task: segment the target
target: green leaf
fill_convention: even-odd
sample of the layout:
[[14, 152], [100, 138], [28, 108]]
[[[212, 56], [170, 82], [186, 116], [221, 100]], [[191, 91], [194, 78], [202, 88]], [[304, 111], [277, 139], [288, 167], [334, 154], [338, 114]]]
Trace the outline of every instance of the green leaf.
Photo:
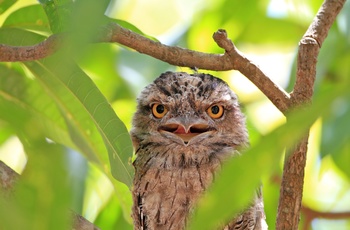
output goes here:
[[133, 92], [122, 77], [118, 73], [116, 70], [116, 64], [119, 60], [119, 53], [115, 44], [95, 44], [90, 46], [86, 46], [83, 52], [87, 55], [79, 55], [79, 58], [77, 58], [77, 62], [82, 69], [89, 74], [89, 75], [100, 90], [107, 99], [112, 102], [117, 99], [131, 98], [134, 100]]
[[0, 28], [0, 43], [2, 44], [18, 46], [27, 46], [34, 45], [44, 40], [46, 37], [35, 33], [31, 33], [21, 29], [15, 28]]
[[66, 31], [69, 28], [71, 16], [71, 9], [73, 2], [72, 0], [41, 0], [38, 2], [40, 2], [46, 14], [50, 24], [51, 31], [54, 33], [58, 33]]
[[102, 229], [115, 229], [132, 230], [133, 228], [130, 223], [126, 222], [122, 215], [120, 206], [120, 202], [116, 198], [115, 196], [112, 196], [110, 200], [106, 206], [102, 211], [95, 222], [94, 223]]
[[332, 159], [333, 157], [334, 162], [339, 168], [341, 170], [346, 174], [349, 179], [350, 177], [350, 170], [349, 166], [350, 158], [350, 138], [346, 140], [346, 141], [336, 153], [331, 155]]
[[[0, 146], [12, 136], [15, 135], [14, 132], [13, 128], [10, 126], [11, 125], [5, 122], [2, 122], [0, 118], [0, 131], [1, 129], [0, 136]], [[0, 109], [2, 112], [1, 106], [0, 104]]]
[[[88, 76], [83, 72], [68, 58], [63, 59], [56, 55], [41, 61], [26, 63], [25, 64], [40, 81], [43, 87], [48, 90], [60, 108], [65, 118], [70, 130], [71, 135], [74, 141], [88, 157], [98, 163], [103, 169], [108, 161], [104, 155], [105, 151], [101, 148], [107, 147], [112, 175], [118, 180], [130, 186], [132, 182], [133, 169], [129, 163], [132, 155], [132, 145], [130, 137], [126, 128], [116, 115], [109, 104]], [[99, 141], [102, 137], [96, 138], [99, 133], [102, 136], [103, 142]], [[98, 132], [96, 134], [94, 125], [97, 127]], [[105, 146], [100, 145], [104, 142]]]
[[350, 105], [349, 107], [350, 94], [343, 97], [338, 98], [330, 109], [330, 116], [324, 118], [322, 130], [322, 140], [320, 149], [322, 157], [329, 155], [331, 155], [334, 161], [339, 168], [350, 178], [350, 170], [349, 166], [350, 158], [349, 152], [350, 148], [350, 135], [348, 131], [350, 128], [349, 118], [350, 116]]
[[217, 179], [209, 191], [201, 201], [194, 217], [190, 224], [190, 229], [215, 229], [218, 223], [224, 223], [241, 210], [248, 204], [255, 190], [259, 185], [261, 175], [270, 175], [273, 170], [276, 170], [284, 148], [290, 148], [304, 135], [306, 131], [319, 116], [323, 114], [327, 114], [334, 101], [339, 97], [348, 93], [345, 85], [340, 85], [324, 92], [317, 98], [315, 98], [314, 104], [310, 107], [298, 111], [290, 116], [287, 123], [261, 139], [261, 141], [247, 151], [241, 157], [236, 157], [228, 162], [224, 166]]
[[[98, 91], [89, 78], [70, 61], [68, 62], [75, 67], [78, 82], [74, 81], [78, 87], [74, 92], [69, 89], [66, 82], [62, 82], [60, 77], [65, 76], [64, 81], [70, 81], [66, 78], [73, 75], [73, 71], [63, 62], [51, 57], [51, 66], [54, 70], [50, 70], [40, 62], [28, 62], [24, 64], [39, 77], [35, 79], [22, 76], [27, 75], [31, 76], [31, 72], [25, 72], [16, 65], [11, 64], [11, 70], [4, 69], [0, 74], [2, 81], [0, 101], [1, 111], [5, 111], [0, 114], [3, 120], [10, 121], [15, 121], [11, 123], [16, 128], [26, 127], [27, 119], [32, 117], [37, 123], [38, 128], [33, 130], [43, 131], [46, 137], [64, 145], [72, 147], [72, 139], [76, 149], [86, 156], [91, 163], [95, 163], [99, 169], [105, 172], [114, 185], [116, 194], [119, 199], [124, 212], [124, 217], [130, 221], [130, 216], [131, 196], [128, 187], [112, 178], [111, 171], [107, 165], [112, 164], [113, 173], [117, 179], [122, 178], [125, 173], [127, 180], [119, 179], [130, 186], [133, 170], [128, 161], [132, 154], [132, 145], [128, 133], [123, 124], [119, 126], [123, 129], [118, 129], [119, 125], [112, 130], [108, 131], [108, 135], [104, 134], [104, 138], [109, 144], [110, 153], [113, 154], [117, 152], [116, 146], [126, 147], [123, 162], [120, 162], [119, 156], [109, 162], [108, 155], [104, 141], [95, 123], [101, 124], [101, 120], [105, 121], [109, 121], [105, 129], [116, 123], [120, 123], [114, 112], [103, 97]], [[0, 29], [0, 43], [10, 43], [16, 45], [32, 44], [43, 39], [44, 37], [27, 31], [11, 28], [5, 29]], [[102, 100], [103, 108], [99, 106], [97, 110], [101, 113], [96, 117], [91, 117], [85, 106], [74, 93], [83, 89], [97, 91], [89, 96], [98, 94], [96, 98], [90, 97], [92, 101]], [[62, 76], [56, 75], [54, 71], [63, 70]], [[113, 137], [117, 137], [121, 134], [121, 138], [116, 138], [114, 141], [121, 143], [111, 143]], [[53, 113], [50, 108], [51, 108], [57, 107], [57, 111]], [[83, 102], [92, 105], [87, 99]], [[80, 87], [84, 82], [86, 82], [86, 86]], [[54, 123], [50, 123], [51, 119], [55, 119]], [[119, 168], [120, 164], [126, 164]], [[107, 111], [105, 116], [103, 111]], [[46, 130], [44, 132], [41, 127]], [[101, 129], [101, 133], [105, 132]]]
[[75, 45], [79, 45], [83, 41], [81, 40], [87, 41], [96, 33], [96, 29], [104, 20], [104, 13], [108, 7], [109, 1], [107, 0], [100, 1], [88, 0], [79, 0], [75, 1], [69, 0], [41, 0], [40, 2], [44, 9], [49, 20], [51, 29], [53, 33], [58, 33], [65, 32], [69, 31], [74, 33], [72, 38]]
[[71, 140], [64, 120], [53, 99], [49, 97], [37, 81], [29, 78], [19, 72], [4, 65], [0, 65], [0, 108], [3, 112], [0, 114], [0, 118], [4, 119], [15, 124], [17, 128], [26, 127], [25, 119], [23, 117], [29, 118], [37, 123], [37, 127], [31, 132], [40, 132], [45, 134], [45, 136], [56, 142], [67, 146], [71, 148], [76, 148]]
[[40, 5], [33, 5], [25, 7], [24, 7], [17, 10], [10, 14], [6, 19], [3, 25], [3, 27], [19, 27], [23, 29], [26, 29], [48, 33], [50, 32], [49, 23], [47, 17], [45, 13]]
[[22, 174], [20, 179], [16, 185], [13, 194], [7, 199], [0, 195], [0, 223], [2, 229], [18, 229], [39, 230], [50, 229], [55, 230], [64, 229], [68, 229], [71, 223], [71, 214], [68, 209], [71, 203], [71, 194], [67, 182], [67, 171], [65, 165], [66, 161], [62, 146], [52, 144], [48, 144], [42, 136], [33, 136], [28, 132], [22, 140], [26, 153], [29, 155], [29, 160], [25, 170]]
[[114, 22], [125, 28], [130, 30], [138, 34], [143, 35], [143, 36], [148, 38], [154, 41], [158, 42], [160, 41], [156, 38], [152, 36], [148, 35], [143, 32], [138, 28], [134, 25], [124, 20], [118, 19], [109, 18], [108, 17], [109, 21]]
[[[243, 42], [245, 43], [250, 42], [253, 44], [272, 44], [275, 46], [282, 45], [284, 49], [284, 47], [291, 46], [295, 46], [303, 35], [308, 26], [304, 27], [300, 25], [289, 19], [282, 20], [278, 19], [268, 18], [264, 16], [259, 16], [259, 20], [255, 19], [253, 23], [250, 23], [246, 26], [245, 26], [240, 35], [235, 42]], [[264, 36], [260, 36], [262, 28], [265, 32]], [[284, 32], [278, 32], [282, 30]]]
[[335, 101], [334, 106], [330, 110], [331, 116], [323, 123], [322, 132], [321, 152], [323, 156], [330, 154], [335, 154], [342, 149], [343, 146], [348, 143], [350, 136], [349, 132], [346, 131], [350, 129], [350, 125], [349, 121], [350, 113], [350, 107], [349, 105], [350, 95], [346, 97], [339, 98]]
[[0, 4], [0, 15], [2, 14], [9, 8], [18, 1], [16, 0], [3, 0], [5, 1], [1, 1]]

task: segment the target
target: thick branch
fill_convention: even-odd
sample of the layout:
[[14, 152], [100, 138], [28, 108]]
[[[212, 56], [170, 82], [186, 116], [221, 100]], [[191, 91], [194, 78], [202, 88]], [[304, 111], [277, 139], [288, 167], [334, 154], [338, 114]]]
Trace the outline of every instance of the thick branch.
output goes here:
[[[0, 195], [6, 194], [4, 195], [8, 196], [10, 192], [11, 193], [15, 184], [18, 180], [20, 176], [14, 170], [7, 166], [4, 162], [0, 161], [0, 190], [3, 193], [0, 193]], [[77, 214], [72, 213], [73, 217], [73, 230], [99, 230], [99, 229], [83, 217]]]
[[209, 54], [176, 47], [172, 47], [156, 42], [132, 32], [116, 24], [112, 24], [110, 32], [111, 36], [109, 42], [117, 42], [131, 48], [173, 65], [192, 67], [196, 67], [200, 69], [204, 69], [217, 71], [230, 70], [238, 70], [257, 86], [272, 102], [273, 104], [283, 112], [287, 110], [289, 103], [289, 95], [284, 90], [274, 83], [253, 63], [239, 52], [231, 40], [227, 38], [226, 30], [218, 30], [213, 36], [216, 43], [225, 50], [225, 54], [221, 55], [215, 54]]
[[[214, 39], [221, 48], [225, 49], [225, 54], [211, 54], [199, 52], [178, 47], [168, 46], [152, 40], [126, 29], [115, 23], [111, 23], [102, 29], [99, 36], [95, 42], [115, 42], [124, 45], [137, 51], [148, 55], [173, 65], [218, 71], [231, 70], [238, 70], [257, 86], [272, 102], [277, 108], [284, 112], [289, 108], [289, 96], [284, 90], [274, 83], [254, 64], [240, 53], [229, 38], [224, 30], [220, 30], [213, 34]], [[52, 35], [46, 40], [36, 45], [31, 46], [19, 47], [4, 45], [0, 45], [0, 61], [14, 62], [15, 61], [28, 61], [40, 59], [50, 55], [60, 48], [63, 42], [64, 36]]]
[[[296, 108], [303, 104], [311, 102], [316, 74], [317, 57], [321, 46], [328, 33], [330, 28], [345, 2], [345, 0], [326, 0], [323, 4], [309, 28], [299, 43], [299, 48], [297, 64], [297, 73], [295, 86], [291, 96], [291, 108]], [[304, 171], [306, 163], [307, 143], [307, 138], [305, 136], [294, 151], [290, 156], [286, 156], [280, 191], [280, 196], [276, 224], [276, 230], [297, 230], [298, 228], [303, 190], [304, 176]]]
[[297, 77], [296, 82], [291, 98], [293, 106], [296, 104], [304, 103], [311, 100], [311, 97], [313, 93], [313, 88], [316, 72], [316, 67], [317, 57], [320, 49], [327, 35], [330, 28], [334, 22], [337, 16], [345, 3], [345, 0], [325, 0], [311, 24], [301, 40], [299, 46], [297, 73]]
[[1, 160], [0, 162], [0, 191], [5, 192], [3, 193], [8, 194], [12, 192], [14, 184], [18, 179], [19, 175], [13, 170], [4, 163]]
[[285, 159], [284, 168], [280, 190], [280, 196], [278, 208], [276, 227], [277, 230], [287, 230], [298, 229], [300, 211], [303, 191], [304, 177], [304, 170], [306, 163], [306, 156], [308, 140], [308, 135], [302, 139], [302, 140], [294, 150], [293, 154]]
[[31, 46], [13, 46], [2, 44], [0, 44], [0, 61], [3, 62], [29, 61], [41, 59], [46, 57], [52, 54], [57, 51], [60, 47], [62, 42], [62, 36], [58, 35], [52, 35], [42, 42], [38, 44]]
[[328, 34], [328, 32], [330, 28], [333, 24], [337, 16], [343, 7], [346, 1], [347, 0], [326, 0], [328, 1], [324, 1], [315, 18], [305, 34], [304, 37], [309, 37], [315, 39], [319, 45], [320, 48], [321, 46]]

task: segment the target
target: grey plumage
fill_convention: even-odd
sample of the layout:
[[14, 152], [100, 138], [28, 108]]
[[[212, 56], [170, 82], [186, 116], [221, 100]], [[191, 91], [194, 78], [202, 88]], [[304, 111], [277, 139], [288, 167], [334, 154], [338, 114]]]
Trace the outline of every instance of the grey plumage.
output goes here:
[[[145, 88], [139, 96], [137, 110], [134, 116], [131, 134], [136, 152], [136, 158], [134, 162], [135, 172], [134, 182], [132, 191], [133, 199], [132, 217], [134, 221], [135, 229], [170, 230], [180, 230], [185, 228], [189, 216], [198, 199], [213, 181], [216, 173], [224, 160], [237, 153], [243, 147], [247, 146], [248, 138], [244, 116], [240, 110], [236, 95], [229, 88], [225, 82], [208, 74], [194, 74], [166, 72]], [[224, 227], [224, 229], [265, 229], [256, 227], [260, 221], [265, 221], [262, 200], [261, 196], [257, 196], [251, 207]]]

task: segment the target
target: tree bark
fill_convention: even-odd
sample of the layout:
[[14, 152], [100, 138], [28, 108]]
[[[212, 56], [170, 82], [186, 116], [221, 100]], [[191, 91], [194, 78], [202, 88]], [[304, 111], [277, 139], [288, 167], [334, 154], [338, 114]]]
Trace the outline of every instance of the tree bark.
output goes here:
[[[345, 3], [345, 0], [325, 0], [313, 21], [304, 35], [299, 44], [299, 49], [298, 53], [296, 82], [293, 91], [290, 95], [290, 109], [298, 108], [302, 105], [311, 103], [312, 99], [314, 83], [316, 76], [316, 67], [318, 54], [323, 42], [325, 39], [331, 26]], [[308, 134], [302, 139], [291, 155], [286, 155], [283, 172], [282, 179], [276, 224], [276, 230], [298, 230], [303, 190], [304, 178], [304, 171], [306, 163], [307, 144]]]

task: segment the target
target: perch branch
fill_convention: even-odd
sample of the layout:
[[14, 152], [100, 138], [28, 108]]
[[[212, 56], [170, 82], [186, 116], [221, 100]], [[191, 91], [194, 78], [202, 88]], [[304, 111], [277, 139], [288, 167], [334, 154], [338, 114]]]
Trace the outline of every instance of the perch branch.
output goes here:
[[51, 35], [44, 41], [32, 46], [15, 46], [0, 44], [0, 61], [3, 62], [29, 61], [38, 60], [46, 57], [54, 53], [61, 47], [62, 43], [63, 35]]
[[253, 63], [237, 50], [232, 41], [228, 38], [225, 30], [219, 30], [213, 34], [213, 38], [218, 45], [225, 50], [225, 54], [209, 54], [176, 47], [167, 46], [144, 37], [124, 28], [117, 24], [111, 24], [109, 28], [110, 39], [106, 40], [108, 42], [116, 42], [158, 59], [177, 66], [196, 67], [200, 69], [204, 69], [217, 71], [232, 70], [238, 70], [257, 86], [272, 102], [275, 106], [283, 112], [286, 111], [289, 105], [289, 95], [269, 78]]
[[[95, 42], [115, 42], [173, 65], [187, 67], [195, 67], [202, 69], [218, 71], [233, 70], [238, 70], [259, 88], [272, 102], [277, 108], [284, 112], [289, 108], [289, 96], [284, 90], [274, 83], [260, 70], [258, 66], [254, 64], [240, 53], [229, 38], [224, 30], [220, 30], [213, 34], [213, 38], [218, 45], [225, 50], [225, 54], [210, 54], [177, 47], [168, 46], [152, 40], [126, 29], [115, 23], [111, 23], [101, 29], [100, 34]], [[49, 56], [61, 47], [65, 37], [62, 35], [52, 35], [42, 42], [32, 46], [25, 46], [21, 47], [5, 45], [0, 45], [0, 61], [4, 62], [27, 61], [37, 60]]]
[[[317, 58], [321, 46], [328, 33], [328, 32], [336, 17], [344, 5], [345, 0], [325, 0], [310, 26], [301, 40], [299, 44], [296, 81], [291, 97], [291, 108], [297, 108], [306, 103], [311, 103], [313, 92], [314, 81], [315, 83]], [[276, 224], [276, 230], [286, 229], [291, 230], [298, 230], [299, 218], [302, 200], [304, 177], [304, 171], [306, 163], [306, 158], [308, 138], [308, 134], [305, 135], [290, 156], [286, 156], [282, 179]]]
[[[1, 191], [0, 195], [2, 195], [9, 196], [11, 192], [12, 193], [16, 183], [20, 177], [20, 175], [18, 174], [12, 169], [4, 163], [5, 162], [0, 161], [0, 191]], [[73, 220], [73, 230], [99, 230], [99, 229], [83, 217], [77, 214], [73, 213], [72, 212]]]

